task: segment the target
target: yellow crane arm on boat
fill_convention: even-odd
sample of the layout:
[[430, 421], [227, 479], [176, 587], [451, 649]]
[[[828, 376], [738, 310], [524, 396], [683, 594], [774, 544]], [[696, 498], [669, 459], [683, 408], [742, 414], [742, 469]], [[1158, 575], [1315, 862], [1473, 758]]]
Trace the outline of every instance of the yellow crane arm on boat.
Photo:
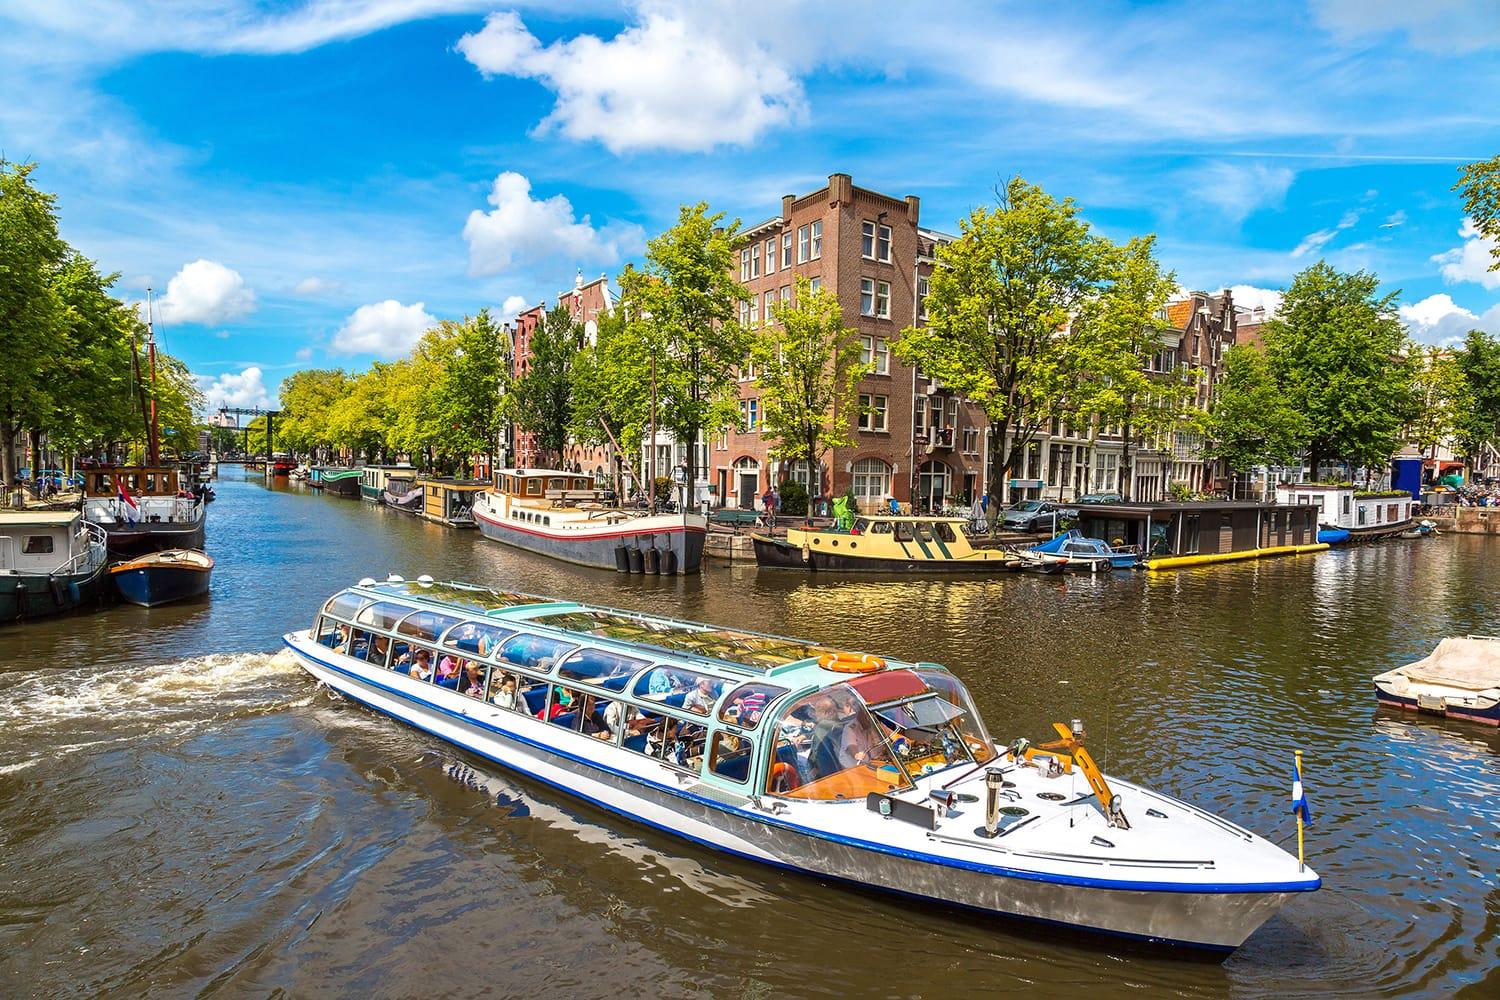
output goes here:
[[1054, 728], [1062, 738], [1026, 749], [1025, 756], [1029, 760], [1036, 756], [1052, 757], [1058, 760], [1065, 773], [1071, 773], [1074, 763], [1078, 765], [1107, 815], [1111, 815], [1115, 796], [1099, 768], [1078, 737], [1064, 723], [1054, 723]]

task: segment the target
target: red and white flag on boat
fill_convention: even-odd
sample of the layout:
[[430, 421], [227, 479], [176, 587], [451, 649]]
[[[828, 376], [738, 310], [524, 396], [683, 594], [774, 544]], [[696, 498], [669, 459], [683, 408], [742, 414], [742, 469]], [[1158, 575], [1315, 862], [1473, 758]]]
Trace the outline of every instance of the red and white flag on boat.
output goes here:
[[117, 488], [117, 498], [122, 516], [131, 523], [136, 523], [140, 518], [140, 509], [138, 503], [131, 495], [122, 477], [116, 476]]

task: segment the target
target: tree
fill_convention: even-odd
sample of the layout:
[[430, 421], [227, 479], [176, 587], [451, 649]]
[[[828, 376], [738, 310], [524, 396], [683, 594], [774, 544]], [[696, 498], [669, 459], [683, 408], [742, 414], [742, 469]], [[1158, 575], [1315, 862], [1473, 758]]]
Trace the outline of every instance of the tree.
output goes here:
[[326, 439], [332, 447], [346, 448], [356, 454], [369, 456], [404, 451], [398, 439], [394, 416], [399, 406], [399, 388], [411, 386], [415, 392], [419, 390], [408, 376], [410, 363], [403, 360], [392, 363], [374, 362], [369, 370], [351, 378], [345, 395], [330, 406], [326, 416]]
[[697, 443], [705, 428], [726, 426], [734, 420], [738, 399], [736, 373], [748, 359], [751, 335], [736, 322], [737, 303], [748, 300], [749, 294], [734, 278], [731, 269], [737, 255], [739, 220], [725, 225], [723, 212], [710, 215], [706, 203], [680, 207], [677, 224], [648, 242], [642, 269], [627, 267], [619, 280], [627, 322], [656, 366], [660, 418], [678, 441], [687, 444], [689, 482], [696, 481]]
[[341, 369], [304, 369], [286, 377], [278, 391], [281, 413], [277, 421], [277, 435], [280, 443], [291, 453], [311, 454], [320, 449], [331, 449], [336, 443], [330, 432], [330, 414], [334, 406], [351, 393], [352, 381]]
[[1132, 446], [1162, 446], [1163, 441], [1187, 425], [1193, 413], [1194, 385], [1176, 371], [1158, 372], [1150, 362], [1163, 348], [1166, 303], [1176, 289], [1175, 273], [1163, 272], [1154, 255], [1155, 236], [1133, 238], [1124, 247], [1110, 247], [1108, 285], [1100, 296], [1084, 299], [1064, 344], [1066, 359], [1063, 366], [1076, 380], [1069, 424], [1086, 425], [1092, 418], [1100, 425], [1122, 428], [1123, 446], [1120, 474], [1120, 493], [1125, 500], [1131, 499], [1134, 458]]
[[1454, 188], [1461, 194], [1467, 216], [1472, 220], [1477, 230], [1492, 243], [1491, 253], [1495, 258], [1489, 269], [1500, 270], [1500, 155], [1467, 165], [1461, 169], [1461, 178]]
[[444, 330], [452, 337], [454, 352], [443, 374], [438, 395], [439, 423], [445, 430], [444, 448], [448, 453], [465, 456], [483, 454], [493, 459], [503, 416], [501, 400], [507, 391], [511, 345], [508, 334], [492, 320], [488, 310], [483, 310], [456, 323], [444, 323]]
[[584, 331], [565, 305], [559, 304], [548, 311], [532, 337], [527, 367], [515, 381], [509, 402], [510, 417], [520, 429], [536, 434], [541, 453], [553, 458], [559, 466], [573, 421], [573, 366], [584, 346]]
[[1411, 344], [1407, 354], [1412, 360], [1412, 382], [1411, 419], [1407, 429], [1407, 438], [1423, 452], [1435, 454], [1437, 447], [1457, 434], [1468, 393], [1463, 371], [1452, 353], [1437, 347], [1428, 347], [1424, 350], [1420, 345]]
[[1108, 273], [1111, 246], [1093, 233], [1071, 198], [1060, 202], [1017, 176], [1001, 188], [995, 209], [978, 208], [961, 223], [961, 237], [938, 250], [928, 298], [928, 326], [904, 329], [894, 348], [899, 357], [981, 406], [987, 416], [990, 453], [989, 492], [997, 498], [1007, 476], [1018, 467], [1029, 445], [1053, 418], [1070, 416], [1070, 395], [1075, 387], [1067, 346], [1066, 324], [1099, 290]]
[[1405, 334], [1395, 309], [1396, 292], [1377, 298], [1378, 277], [1367, 272], [1341, 273], [1322, 261], [1297, 274], [1284, 296], [1279, 315], [1266, 323], [1265, 341], [1271, 372], [1291, 404], [1306, 419], [1307, 448], [1314, 477], [1325, 457], [1368, 467], [1385, 462], [1395, 450], [1411, 402], [1411, 374], [1403, 352]]
[[1214, 408], [1207, 418], [1208, 454], [1223, 461], [1232, 472], [1242, 472], [1262, 464], [1289, 464], [1300, 457], [1306, 433], [1306, 422], [1274, 379], [1268, 359], [1258, 348], [1247, 345], [1235, 345], [1226, 353]]
[[1456, 438], [1465, 456], [1472, 464], [1486, 446], [1500, 443], [1500, 339], [1484, 331], [1472, 330], [1467, 334], [1463, 347], [1455, 354], [1455, 362], [1463, 378], [1466, 392], [1457, 416]]
[[598, 317], [596, 335], [575, 357], [571, 374], [573, 388], [571, 433], [576, 440], [587, 444], [616, 446], [624, 460], [639, 453], [650, 418], [650, 345], [643, 335], [641, 326], [628, 322], [624, 309], [617, 308]]
[[858, 382], [873, 370], [873, 365], [860, 363], [860, 343], [857, 330], [844, 326], [842, 309], [836, 297], [824, 288], [814, 291], [807, 277], [797, 277], [793, 301], [772, 307], [776, 324], [760, 333], [750, 350], [760, 394], [762, 433], [771, 443], [777, 459], [806, 461], [817, 476], [822, 455], [835, 448], [853, 445], [852, 429], [861, 412], [858, 403]]
[[62, 334], [66, 323], [66, 307], [53, 286], [53, 278], [67, 256], [68, 248], [58, 233], [54, 196], [36, 189], [31, 178], [36, 164], [15, 164], [0, 158], [0, 477], [9, 484], [18, 474], [13, 461], [16, 435], [22, 430], [39, 426], [40, 418], [52, 411], [55, 400], [63, 399], [52, 376], [65, 354]]

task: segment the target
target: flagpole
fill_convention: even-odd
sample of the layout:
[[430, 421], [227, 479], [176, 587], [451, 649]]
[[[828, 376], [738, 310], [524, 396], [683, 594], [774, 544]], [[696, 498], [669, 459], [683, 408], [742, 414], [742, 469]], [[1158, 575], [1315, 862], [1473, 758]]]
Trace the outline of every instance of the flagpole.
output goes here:
[[[1300, 807], [1296, 809], [1299, 868], [1299, 874], [1305, 870], [1304, 849], [1304, 830], [1303, 811]], [[1302, 761], [1302, 751], [1294, 750], [1298, 781], [1300, 782], [1302, 777], [1301, 767]]]

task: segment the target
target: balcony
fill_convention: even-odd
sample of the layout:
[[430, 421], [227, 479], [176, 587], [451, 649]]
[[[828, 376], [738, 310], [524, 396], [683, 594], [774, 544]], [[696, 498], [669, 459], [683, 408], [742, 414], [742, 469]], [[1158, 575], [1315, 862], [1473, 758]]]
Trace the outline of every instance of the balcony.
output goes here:
[[952, 426], [934, 426], [926, 429], [925, 436], [925, 453], [930, 454], [940, 450], [950, 450], [954, 447], [954, 443], [957, 436], [956, 428]]

